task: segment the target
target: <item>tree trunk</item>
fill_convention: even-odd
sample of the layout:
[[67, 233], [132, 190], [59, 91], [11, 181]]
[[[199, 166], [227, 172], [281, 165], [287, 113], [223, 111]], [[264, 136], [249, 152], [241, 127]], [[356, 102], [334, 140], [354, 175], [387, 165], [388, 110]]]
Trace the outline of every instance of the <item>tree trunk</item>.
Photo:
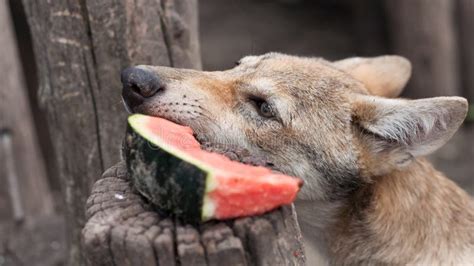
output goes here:
[[200, 61], [197, 34], [197, 0], [106, 0], [102, 1], [92, 0], [60, 0], [48, 1], [22, 0], [31, 27], [40, 87], [38, 97], [41, 107], [45, 109], [57, 160], [58, 170], [65, 202], [66, 221], [69, 240], [69, 265], [83, 264], [83, 259], [80, 244], [80, 230], [85, 225], [84, 208], [87, 197], [94, 181], [106, 167], [119, 160], [119, 149], [124, 130], [125, 114], [122, 107], [120, 93], [121, 84], [119, 78], [120, 70], [127, 66], [137, 64], [148, 64], [200, 68]]
[[459, 30], [460, 52], [459, 52], [461, 64], [461, 70], [463, 86], [464, 95], [468, 98], [472, 105], [474, 102], [474, 33], [474, 0], [458, 0], [458, 13], [459, 21], [458, 19]]
[[456, 41], [453, 23], [454, 0], [385, 0], [386, 8], [386, 12], [389, 19], [389, 25], [394, 52], [407, 57], [413, 63], [413, 75], [406, 93], [406, 95], [417, 98], [422, 97], [448, 95], [460, 95], [458, 80], [458, 59], [456, 49]]

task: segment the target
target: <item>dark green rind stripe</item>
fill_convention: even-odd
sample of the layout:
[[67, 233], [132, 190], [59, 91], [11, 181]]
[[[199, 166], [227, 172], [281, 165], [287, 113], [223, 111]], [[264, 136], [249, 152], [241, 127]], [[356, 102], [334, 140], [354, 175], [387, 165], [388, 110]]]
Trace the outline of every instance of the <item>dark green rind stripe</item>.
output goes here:
[[127, 168], [129, 174], [135, 187], [141, 193], [160, 209], [166, 212], [173, 214], [180, 219], [188, 223], [197, 223], [201, 221], [201, 217], [206, 184], [206, 179], [207, 173], [194, 165], [156, 146], [134, 131], [128, 124], [125, 145], [125, 153]]

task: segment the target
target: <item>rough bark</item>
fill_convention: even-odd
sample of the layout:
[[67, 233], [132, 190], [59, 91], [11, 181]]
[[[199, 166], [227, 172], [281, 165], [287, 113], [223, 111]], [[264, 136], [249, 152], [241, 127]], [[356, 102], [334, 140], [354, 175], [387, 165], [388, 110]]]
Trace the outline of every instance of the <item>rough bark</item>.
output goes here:
[[406, 56], [413, 63], [413, 75], [405, 95], [417, 98], [422, 97], [446, 95], [459, 95], [458, 59], [456, 49], [456, 41], [453, 23], [454, 0], [385, 0], [386, 9], [386, 13], [389, 19], [390, 34], [394, 53]]
[[53, 205], [51, 193], [49, 189], [44, 167], [44, 163], [40, 155], [26, 89], [23, 77], [10, 15], [8, 10], [7, 1], [0, 0], [0, 46], [2, 50], [2, 55], [0, 59], [0, 72], [3, 76], [0, 88], [0, 195], [0, 222], [18, 222], [29, 223], [38, 216], [45, 216], [53, 213]]
[[469, 99], [471, 104], [474, 102], [474, 36], [473, 32], [474, 28], [474, 1], [470, 0], [458, 0], [457, 11], [458, 15], [459, 35], [460, 52], [459, 52], [461, 64], [462, 83], [464, 95]]
[[209, 222], [197, 227], [182, 224], [177, 221], [161, 216], [148, 205], [139, 194], [134, 191], [126, 175], [125, 165], [121, 163], [106, 171], [100, 180], [95, 183], [92, 193], [87, 202], [86, 209], [88, 221], [82, 232], [85, 250], [90, 264], [95, 265], [278, 265], [304, 265], [305, 260], [303, 252], [301, 236], [293, 207], [286, 206], [261, 216], [239, 219], [223, 222]]
[[160, 1], [152, 0], [75, 0], [71, 1], [63, 0], [45, 1], [23, 0], [32, 34], [39, 80], [39, 102], [46, 111], [48, 123], [52, 137], [62, 189], [62, 193], [66, 203], [66, 221], [70, 246], [69, 264], [80, 264], [82, 260], [80, 245], [80, 230], [85, 223], [84, 206], [93, 183], [103, 170], [119, 159], [119, 150], [124, 128], [125, 114], [122, 107], [120, 95], [120, 70], [126, 66], [137, 64], [149, 64], [200, 68], [198, 49], [196, 10], [197, 2], [193, 0]]

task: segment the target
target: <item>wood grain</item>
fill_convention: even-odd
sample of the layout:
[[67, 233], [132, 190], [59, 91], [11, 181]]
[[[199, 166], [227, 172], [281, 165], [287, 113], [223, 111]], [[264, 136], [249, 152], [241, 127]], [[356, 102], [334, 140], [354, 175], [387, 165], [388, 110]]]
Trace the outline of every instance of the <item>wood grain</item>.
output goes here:
[[457, 14], [459, 30], [458, 34], [459, 38], [459, 51], [461, 67], [462, 81], [464, 95], [470, 101], [471, 105], [474, 103], [474, 33], [473, 35], [474, 27], [474, 1], [470, 0], [457, 0]]
[[449, 0], [385, 0], [386, 14], [388, 18], [390, 35], [393, 52], [406, 57], [410, 60], [413, 66], [413, 73], [405, 95], [416, 98], [449, 95], [460, 95], [459, 78], [459, 64], [457, 49], [457, 41], [454, 23], [454, 7], [455, 1]]
[[2, 52], [0, 59], [0, 71], [2, 75], [2, 83], [0, 87], [0, 208], [0, 222], [30, 222], [33, 217], [50, 215], [53, 211], [53, 204], [51, 194], [46, 176], [43, 159], [41, 157], [35, 133], [32, 116], [15, 40], [11, 19], [6, 1], [1, 0], [0, 5], [0, 45]]
[[80, 232], [85, 223], [84, 208], [90, 190], [95, 180], [103, 170], [119, 160], [121, 141], [125, 127], [125, 119], [126, 115], [121, 102], [120, 71], [127, 66], [137, 64], [148, 64], [200, 68], [197, 33], [197, 0], [160, 1], [152, 0], [61, 0], [47, 1], [23, 0], [32, 35], [39, 80], [39, 90], [38, 97], [41, 107], [45, 110], [53, 144], [62, 188], [62, 195], [65, 200], [66, 223], [70, 246], [68, 264], [80, 264], [83, 260], [80, 243]]

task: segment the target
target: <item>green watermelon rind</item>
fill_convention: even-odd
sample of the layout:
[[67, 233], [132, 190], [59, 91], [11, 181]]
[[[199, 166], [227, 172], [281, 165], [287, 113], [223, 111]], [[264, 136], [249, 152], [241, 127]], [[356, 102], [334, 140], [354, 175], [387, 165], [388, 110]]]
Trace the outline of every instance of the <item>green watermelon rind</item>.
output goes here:
[[216, 187], [215, 170], [185, 153], [173, 147], [159, 136], [146, 129], [147, 117], [139, 114], [133, 114], [128, 119], [125, 154], [128, 172], [136, 189], [155, 205], [161, 209], [174, 214], [186, 222], [194, 223], [211, 219], [214, 214], [215, 207], [212, 200], [206, 195]]

